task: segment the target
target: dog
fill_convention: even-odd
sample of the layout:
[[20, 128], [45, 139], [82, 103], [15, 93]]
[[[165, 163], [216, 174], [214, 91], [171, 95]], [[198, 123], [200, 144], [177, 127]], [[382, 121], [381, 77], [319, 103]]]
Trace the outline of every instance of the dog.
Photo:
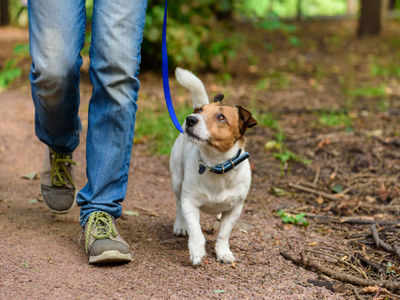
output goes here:
[[170, 156], [170, 170], [173, 190], [176, 197], [176, 217], [173, 229], [174, 234], [179, 236], [188, 235], [188, 245], [191, 263], [198, 266], [206, 254], [205, 245], [206, 241], [202, 232], [200, 222], [200, 211], [222, 216], [215, 247], [217, 260], [224, 263], [232, 263], [236, 260], [230, 249], [229, 242], [230, 235], [234, 225], [239, 218], [251, 184], [251, 170], [247, 152], [244, 151], [245, 140], [244, 135], [247, 129], [255, 126], [257, 122], [248, 110], [240, 106], [233, 107], [220, 104], [224, 95], [216, 95], [213, 103], [209, 103], [209, 99], [205, 88], [201, 80], [188, 70], [177, 68], [175, 74], [177, 81], [191, 92], [194, 111], [183, 122], [184, 133], [179, 135], [175, 141]]

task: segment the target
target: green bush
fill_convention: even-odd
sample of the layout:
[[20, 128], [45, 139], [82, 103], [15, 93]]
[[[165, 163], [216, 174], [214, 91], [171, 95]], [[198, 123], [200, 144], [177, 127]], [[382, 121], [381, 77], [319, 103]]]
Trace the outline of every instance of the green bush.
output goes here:
[[[186, 67], [192, 69], [225, 67], [229, 59], [235, 55], [235, 48], [239, 44], [240, 40], [236, 34], [226, 36], [220, 28], [218, 18], [229, 17], [233, 8], [230, 0], [216, 2], [211, 0], [196, 0], [190, 1], [177, 0], [169, 2], [168, 13], [167, 41], [168, 45], [168, 54], [171, 65], [171, 69], [177, 65]], [[143, 68], [156, 68], [160, 66], [161, 54], [161, 46], [162, 28], [164, 13], [164, 1], [154, 0], [150, 0], [146, 18], [146, 27], [144, 33], [143, 50], [142, 52]]]

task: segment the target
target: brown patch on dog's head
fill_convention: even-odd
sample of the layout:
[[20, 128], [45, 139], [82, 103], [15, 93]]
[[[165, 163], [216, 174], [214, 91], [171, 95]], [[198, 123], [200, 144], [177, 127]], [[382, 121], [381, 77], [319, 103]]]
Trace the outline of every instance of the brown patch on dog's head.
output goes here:
[[239, 140], [241, 140], [246, 129], [255, 126], [257, 123], [252, 117], [250, 112], [241, 107], [234, 107], [221, 105], [218, 103], [206, 104], [201, 108], [195, 110], [195, 113], [201, 114], [204, 118], [210, 137], [208, 141], [209, 144], [217, 149], [221, 152], [226, 152]]

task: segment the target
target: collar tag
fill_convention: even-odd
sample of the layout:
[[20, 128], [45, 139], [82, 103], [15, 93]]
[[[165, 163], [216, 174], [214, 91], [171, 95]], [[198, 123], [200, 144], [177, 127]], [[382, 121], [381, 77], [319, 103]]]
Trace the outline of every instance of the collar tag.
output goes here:
[[202, 164], [200, 164], [199, 167], [199, 174], [203, 174], [206, 170], [206, 167]]

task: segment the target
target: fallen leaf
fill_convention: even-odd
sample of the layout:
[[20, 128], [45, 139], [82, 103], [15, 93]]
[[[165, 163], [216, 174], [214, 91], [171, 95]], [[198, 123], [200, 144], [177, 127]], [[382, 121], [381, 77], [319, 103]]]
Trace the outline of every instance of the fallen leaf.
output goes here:
[[332, 186], [331, 190], [335, 193], [339, 193], [343, 191], [343, 186], [340, 184], [334, 184], [336, 185]]
[[26, 175], [21, 176], [22, 179], [33, 180], [39, 179], [39, 174], [35, 172], [31, 172], [33, 173], [24, 174]]
[[380, 288], [377, 286], [366, 286], [368, 287], [364, 287], [362, 290], [362, 292], [367, 293], [376, 293], [378, 292]]
[[124, 210], [123, 214], [129, 216], [139, 216], [139, 212], [138, 211], [130, 210]]
[[38, 200], [36, 199], [31, 199], [27, 201], [31, 204], [35, 204], [38, 203]]
[[273, 195], [281, 197], [282, 196], [284, 196], [288, 194], [287, 191], [286, 191], [283, 189], [276, 187], [272, 187], [271, 190], [270, 190]]

